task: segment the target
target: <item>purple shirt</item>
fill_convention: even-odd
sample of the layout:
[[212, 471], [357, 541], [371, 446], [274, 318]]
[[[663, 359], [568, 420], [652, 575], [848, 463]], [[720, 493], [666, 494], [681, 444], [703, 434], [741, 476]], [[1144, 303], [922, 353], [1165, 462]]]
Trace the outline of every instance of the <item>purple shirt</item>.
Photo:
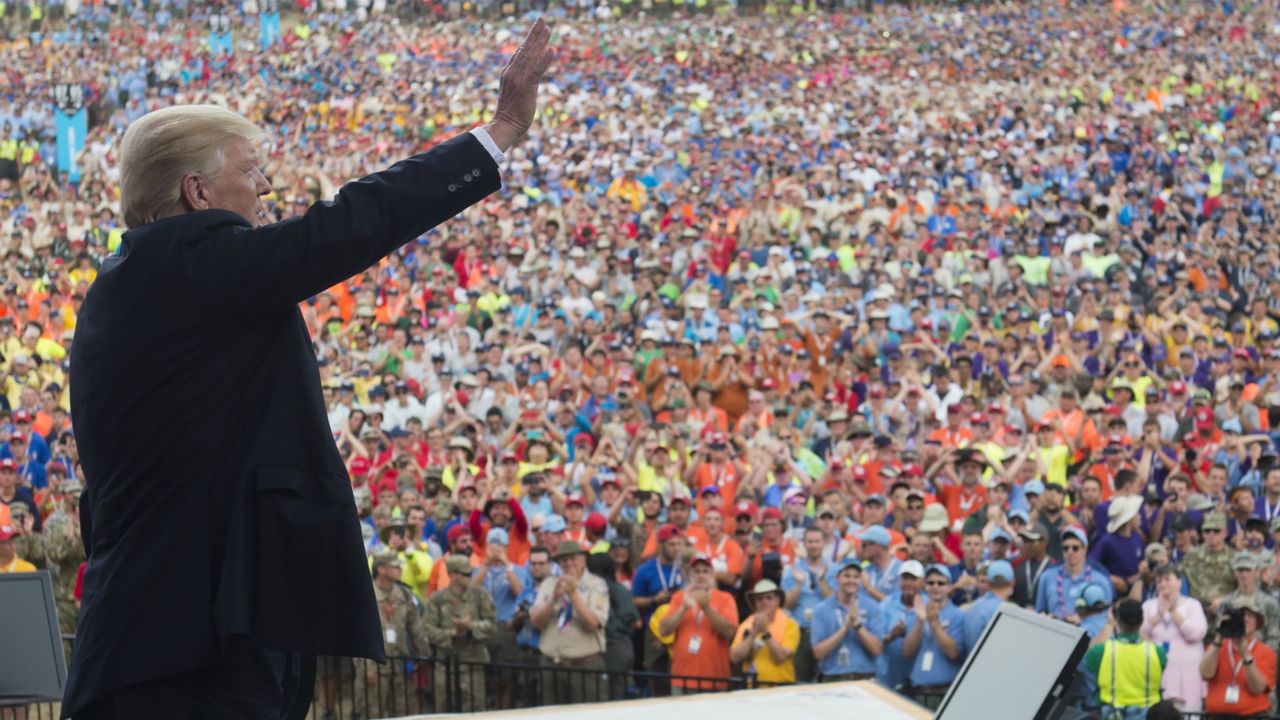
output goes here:
[[1126, 579], [1137, 574], [1140, 562], [1142, 561], [1145, 545], [1143, 538], [1135, 531], [1126, 537], [1109, 533], [1103, 534], [1090, 550], [1090, 559], [1107, 570], [1109, 574]]

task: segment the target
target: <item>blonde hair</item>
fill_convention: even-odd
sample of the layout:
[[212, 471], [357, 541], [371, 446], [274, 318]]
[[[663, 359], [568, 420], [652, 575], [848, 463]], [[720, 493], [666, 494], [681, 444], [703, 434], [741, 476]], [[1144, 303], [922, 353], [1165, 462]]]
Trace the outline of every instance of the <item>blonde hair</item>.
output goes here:
[[124, 223], [131, 228], [153, 222], [163, 217], [179, 202], [182, 176], [196, 172], [212, 179], [220, 172], [225, 161], [224, 147], [231, 140], [244, 139], [258, 145], [266, 140], [266, 134], [249, 120], [234, 112], [215, 105], [182, 105], [161, 109], [147, 114], [132, 123], [125, 133], [121, 145], [121, 205]]

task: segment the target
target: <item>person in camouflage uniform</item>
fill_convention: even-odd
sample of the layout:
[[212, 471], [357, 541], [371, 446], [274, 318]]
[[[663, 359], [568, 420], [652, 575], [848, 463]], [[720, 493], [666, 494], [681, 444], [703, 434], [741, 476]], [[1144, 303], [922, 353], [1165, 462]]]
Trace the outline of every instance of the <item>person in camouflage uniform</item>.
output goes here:
[[[64, 500], [62, 507], [47, 518], [43, 531], [46, 547], [47, 566], [51, 573], [57, 614], [61, 633], [69, 635], [76, 633], [78, 613], [74, 592], [81, 564], [86, 558], [79, 526], [78, 503], [82, 489], [80, 481], [76, 478], [71, 478], [61, 483]], [[71, 643], [67, 643], [66, 650], [69, 661], [72, 648]]]
[[1234, 555], [1233, 568], [1238, 588], [1225, 596], [1220, 604], [1218, 616], [1210, 618], [1210, 627], [1216, 628], [1222, 617], [1222, 612], [1228, 608], [1237, 607], [1241, 599], [1252, 598], [1266, 621], [1258, 629], [1257, 637], [1275, 652], [1280, 646], [1280, 603], [1272, 596], [1261, 589], [1259, 576], [1261, 567], [1255, 554], [1247, 552], [1239, 552]]
[[[1234, 551], [1226, 543], [1226, 516], [1218, 511], [1205, 514], [1201, 527], [1204, 540], [1202, 544], [1191, 549], [1180, 563], [1190, 586], [1190, 594], [1202, 603], [1207, 618], [1215, 617], [1223, 597], [1235, 590], [1236, 582], [1232, 566]], [[1215, 626], [1211, 623], [1209, 629], [1210, 635], [1214, 633]]]
[[15, 533], [14, 542], [17, 555], [31, 563], [38, 569], [43, 569], [47, 567], [46, 554], [46, 539], [44, 535], [34, 531], [34, 516], [30, 514], [28, 506], [23, 503], [15, 503], [10, 507], [11, 519], [11, 525]]
[[438, 656], [460, 661], [456, 666], [459, 676], [450, 689], [451, 676], [446, 662], [436, 662], [434, 670], [436, 712], [477, 712], [486, 710], [485, 665], [490, 659], [485, 642], [498, 629], [494, 602], [483, 586], [471, 582], [473, 570], [468, 557], [454, 554], [447, 559], [446, 566], [450, 580], [449, 586], [431, 596], [426, 603], [425, 621], [426, 633]]
[[399, 558], [395, 552], [380, 552], [373, 559], [373, 570], [375, 599], [379, 608], [384, 638], [384, 649], [389, 661], [381, 665], [369, 659], [354, 658], [356, 675], [354, 717], [379, 718], [409, 714], [408, 704], [413, 695], [412, 689], [408, 687], [406, 665], [407, 659], [422, 654], [427, 645], [422, 620], [410, 589], [399, 581], [402, 566]]

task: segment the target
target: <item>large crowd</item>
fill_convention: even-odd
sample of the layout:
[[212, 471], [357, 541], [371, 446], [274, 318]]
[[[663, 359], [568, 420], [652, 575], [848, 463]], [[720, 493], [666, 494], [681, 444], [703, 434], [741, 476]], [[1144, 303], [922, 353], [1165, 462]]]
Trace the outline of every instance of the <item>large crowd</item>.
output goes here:
[[[311, 334], [335, 440], [347, 463], [391, 654], [614, 673], [601, 687], [547, 682], [541, 691], [565, 703], [655, 691], [625, 674], [640, 669], [671, 673], [661, 692], [678, 693], [746, 675], [764, 684], [866, 678], [923, 696], [944, 692], [1000, 602], [1009, 601], [1083, 627], [1092, 639], [1078, 704], [1137, 718], [1158, 701], [1232, 717], [1274, 708], [1280, 623], [1280, 246], [1275, 241], [1280, 111], [1280, 16], [1270, 2], [1028, 2], [835, 8], [634, 3], [551, 9], [558, 54], [534, 129], [502, 168], [502, 192], [300, 307]], [[64, 632], [74, 632], [81, 548], [75, 506], [83, 487], [65, 382], [79, 304], [125, 230], [118, 208], [119, 139], [131, 120], [169, 103], [223, 103], [270, 130], [268, 219], [295, 217], [351, 180], [484, 122], [496, 99], [496, 70], [513, 49], [523, 21], [466, 15], [455, 3], [305, 2], [285, 9], [281, 42], [260, 50], [252, 2], [220, 8], [234, 19], [235, 54], [210, 53], [205, 8], [182, 2], [49, 2], [0, 6], [0, 231], [6, 239], [0, 306], [0, 572], [50, 568]], [[323, 695], [351, 685], [370, 716], [396, 711], [406, 682], [426, 697], [434, 688], [400, 666], [328, 658], [320, 667]], [[52, 85], [85, 83], [90, 127], [74, 183], [56, 163]], [[512, 689], [466, 685], [467, 710], [513, 705]]]

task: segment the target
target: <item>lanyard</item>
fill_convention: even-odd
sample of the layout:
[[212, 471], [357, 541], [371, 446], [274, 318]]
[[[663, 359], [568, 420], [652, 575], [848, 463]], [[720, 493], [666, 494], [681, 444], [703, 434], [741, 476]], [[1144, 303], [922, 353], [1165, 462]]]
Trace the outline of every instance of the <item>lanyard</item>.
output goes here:
[[1026, 572], [1028, 595], [1034, 601], [1039, 578], [1047, 565], [1049, 558], [1045, 557], [1040, 562], [1034, 573], [1031, 572], [1031, 568], [1032, 562], [1028, 560], [1025, 564], [1026, 566]]
[[728, 535], [726, 534], [721, 536], [721, 538], [714, 552], [710, 554], [715, 558], [719, 558], [722, 556], [724, 548], [728, 539]]
[[1269, 498], [1264, 497], [1264, 514], [1263, 519], [1269, 524], [1275, 518], [1280, 515], [1280, 499], [1275, 506], [1272, 505]]
[[[1070, 608], [1067, 603], [1065, 581], [1068, 576], [1068, 568], [1063, 564], [1057, 578], [1057, 601], [1058, 607], [1061, 613], [1060, 618], [1065, 619], [1071, 615]], [[1082, 587], [1087, 584], [1091, 579], [1092, 571], [1090, 566], [1086, 562], [1080, 582]]]
[[713, 463], [711, 469], [712, 479], [715, 486], [723, 488], [727, 479], [731, 474], [731, 466], [728, 463], [718, 468]]
[[[1227, 645], [1228, 664], [1231, 669], [1231, 679], [1234, 680], [1239, 673], [1244, 664], [1244, 658], [1242, 657], [1237, 661], [1235, 657], [1234, 648], [1235, 640], [1230, 640]], [[1256, 643], [1256, 639], [1251, 639], [1247, 649], [1251, 652]]]
[[673, 565], [670, 573], [664, 576], [661, 563], [655, 560], [655, 569], [659, 578], [663, 591], [668, 591], [670, 587], [680, 585], [681, 579], [678, 566]]

